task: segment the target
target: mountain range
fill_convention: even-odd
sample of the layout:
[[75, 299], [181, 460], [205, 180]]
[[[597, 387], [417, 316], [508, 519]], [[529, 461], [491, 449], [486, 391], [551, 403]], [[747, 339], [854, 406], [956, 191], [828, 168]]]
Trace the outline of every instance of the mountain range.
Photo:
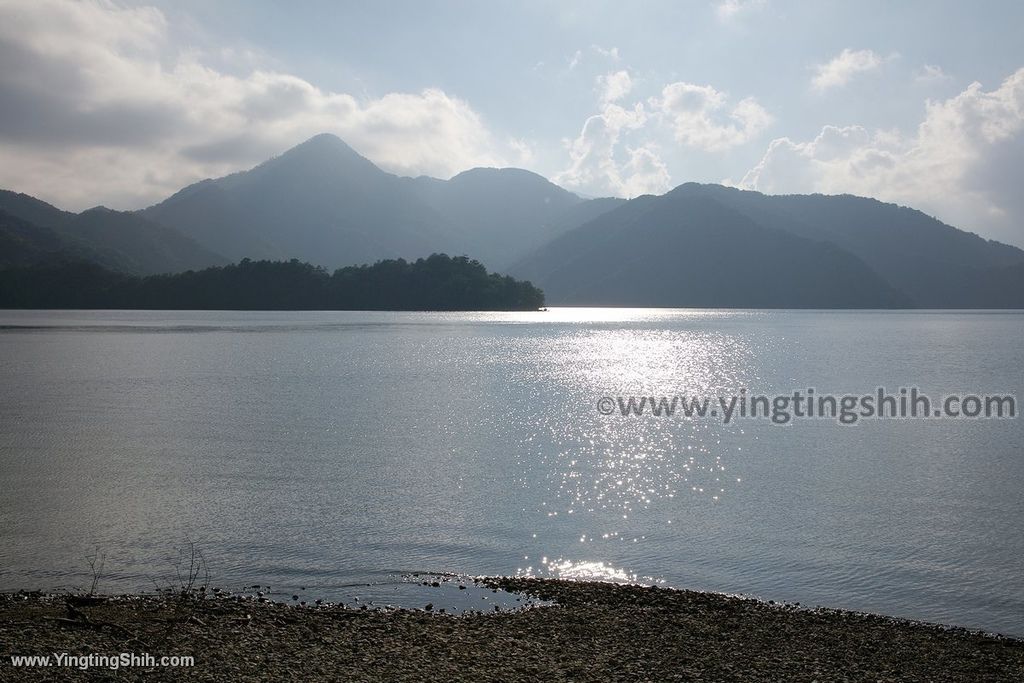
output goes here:
[[563, 230], [579, 225], [579, 206], [586, 201], [531, 172], [515, 169], [472, 169], [445, 181], [428, 177], [406, 178], [384, 172], [333, 135], [319, 135], [248, 171], [190, 185], [168, 199], [141, 212], [144, 217], [173, 228], [231, 259], [292, 257], [334, 267], [398, 257], [413, 258], [439, 251], [469, 255], [500, 271]]
[[109, 269], [139, 275], [189, 270], [228, 263], [226, 259], [173, 228], [152, 222], [139, 213], [114, 211], [103, 207], [96, 207], [77, 214], [61, 210], [47, 203], [27, 195], [0, 189], [0, 266], [27, 265], [56, 261], [87, 261], [97, 263]]
[[383, 171], [335, 136], [319, 135], [252, 169], [192, 184], [159, 203], [137, 212], [120, 212], [98, 207], [75, 215], [23, 194], [0, 190], [0, 267], [84, 260], [133, 275], [177, 272], [220, 265], [242, 259], [299, 259], [332, 268], [399, 257], [411, 259], [437, 252], [474, 256], [491, 269], [526, 278], [543, 289], [550, 305], [826, 308], [1024, 308], [1024, 250], [954, 228], [916, 210], [861, 197], [813, 195], [772, 196], [718, 185], [684, 184], [659, 197], [584, 199], [536, 174], [518, 169], [475, 168], [446, 179], [401, 177]]

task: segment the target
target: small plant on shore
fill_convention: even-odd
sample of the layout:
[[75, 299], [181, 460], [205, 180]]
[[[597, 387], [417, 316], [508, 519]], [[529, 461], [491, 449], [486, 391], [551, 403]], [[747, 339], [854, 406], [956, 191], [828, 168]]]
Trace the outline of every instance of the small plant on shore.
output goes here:
[[189, 541], [187, 547], [178, 549], [178, 559], [175, 565], [177, 580], [176, 592], [182, 596], [187, 597], [204, 594], [209, 586], [209, 569], [201, 550], [197, 548], [194, 542]]
[[85, 557], [91, 576], [91, 581], [87, 596], [95, 596], [105, 567], [106, 553], [102, 551], [97, 547], [93, 552]]
[[157, 591], [165, 594], [168, 598], [167, 605], [170, 609], [170, 614], [167, 618], [165, 629], [151, 642], [156, 647], [161, 647], [168, 642], [178, 629], [188, 623], [193, 622], [201, 626], [205, 625], [196, 615], [202, 601], [206, 596], [210, 580], [208, 565], [202, 552], [190, 539], [185, 546], [178, 549], [178, 554], [175, 563], [175, 581], [166, 587], [157, 587]]

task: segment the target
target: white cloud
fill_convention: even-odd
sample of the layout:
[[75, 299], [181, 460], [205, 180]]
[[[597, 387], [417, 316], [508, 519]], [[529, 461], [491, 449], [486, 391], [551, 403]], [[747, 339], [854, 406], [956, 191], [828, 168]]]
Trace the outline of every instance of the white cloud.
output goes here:
[[623, 135], [643, 128], [649, 119], [641, 102], [630, 109], [608, 102], [600, 113], [589, 117], [576, 138], [565, 141], [570, 157], [570, 167], [554, 177], [554, 181], [570, 188], [585, 190], [592, 193], [628, 197], [651, 193], [662, 193], [670, 188], [670, 176], [665, 163], [661, 159], [654, 144], [648, 142], [635, 147], [625, 146], [625, 160], [619, 150]]
[[319, 132], [334, 132], [381, 166], [399, 173], [447, 176], [475, 165], [502, 165], [508, 156], [522, 159], [522, 149], [497, 141], [469, 103], [436, 89], [363, 98], [323, 90], [298, 77], [272, 70], [254, 70], [241, 77], [211, 68], [200, 53], [172, 49], [165, 15], [153, 8], [123, 8], [104, 2], [69, 2], [65, 0], [28, 0], [0, 3], [0, 102], [0, 152], [5, 162], [0, 169], [0, 186], [28, 192], [73, 209], [101, 202], [117, 207], [135, 207], [164, 197], [191, 181], [248, 167]]
[[597, 78], [597, 83], [600, 94], [600, 99], [602, 103], [614, 102], [619, 100], [626, 96], [632, 89], [632, 80], [627, 70], [621, 70], [608, 73]]
[[870, 71], [880, 66], [883, 62], [882, 58], [871, 50], [860, 50], [854, 51], [846, 48], [840, 54], [825, 64], [818, 65], [816, 69], [817, 73], [812, 80], [812, 85], [816, 90], [821, 91], [845, 85], [857, 74]]
[[634, 148], [627, 147], [628, 160], [623, 167], [618, 177], [622, 196], [633, 197], [645, 194], [662, 194], [671, 187], [671, 179], [667, 166], [660, 157], [655, 147], [649, 144]]
[[745, 12], [755, 9], [759, 9], [767, 5], [766, 0], [722, 0], [715, 5], [716, 17], [723, 22], [728, 22], [735, 19]]
[[650, 193], [661, 193], [671, 188], [671, 176], [660, 154], [658, 142], [671, 140], [710, 152], [727, 149], [751, 140], [771, 123], [771, 116], [752, 98], [746, 98], [730, 106], [727, 95], [710, 86], [701, 86], [679, 82], [666, 85], [659, 96], [627, 106], [624, 101], [634, 86], [627, 69], [603, 74], [597, 79], [599, 112], [587, 118], [577, 136], [564, 142], [569, 158], [568, 167], [554, 177], [554, 182], [592, 194], [609, 194], [626, 197]]
[[941, 67], [937, 65], [925, 64], [915, 74], [915, 81], [921, 84], [930, 85], [941, 83], [951, 80], [952, 77], [945, 73]]
[[651, 98], [650, 103], [672, 127], [676, 140], [682, 144], [710, 151], [724, 150], [750, 141], [771, 124], [773, 118], [752, 96], [741, 100], [730, 109], [727, 103], [727, 95], [708, 85], [698, 85], [682, 82], [677, 82], [664, 86], [660, 98]]
[[580, 63], [582, 59], [582, 50], [576, 50], [570, 59], [568, 66], [568, 70], [571, 71], [575, 69]]
[[535, 156], [533, 143], [524, 139], [518, 138], [509, 138], [506, 145], [515, 153], [514, 163], [518, 166], [525, 167], [533, 163]]
[[614, 46], [609, 48], [605, 48], [599, 45], [595, 44], [590, 47], [591, 49], [598, 54], [614, 62], [618, 62], [620, 59], [619, 48]]
[[741, 185], [770, 193], [810, 192], [859, 194], [918, 207], [964, 229], [975, 230], [1019, 245], [1024, 244], [1024, 193], [1020, 193], [1020, 159], [1024, 157], [1024, 68], [1020, 68], [995, 89], [987, 92], [977, 81], [951, 99], [926, 103], [925, 117], [912, 135], [857, 126], [825, 126], [815, 139], [801, 142], [782, 137], [771, 142], [761, 162], [747, 173]]

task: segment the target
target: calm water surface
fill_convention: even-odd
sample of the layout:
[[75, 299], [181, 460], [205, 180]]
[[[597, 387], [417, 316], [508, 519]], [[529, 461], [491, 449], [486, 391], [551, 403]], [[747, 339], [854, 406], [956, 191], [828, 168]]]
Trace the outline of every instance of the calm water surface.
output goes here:
[[603, 395], [786, 393], [812, 386], [821, 393], [870, 393], [876, 388], [920, 387], [929, 394], [1011, 393], [1024, 398], [1024, 315], [1014, 313], [908, 312], [780, 312], [563, 309], [525, 314], [130, 312], [0, 312], [0, 589], [74, 587], [90, 583], [85, 557], [98, 548], [107, 554], [101, 588], [110, 591], [149, 589], [173, 575], [178, 549], [191, 540], [204, 552], [214, 584], [235, 587], [257, 582], [330, 599], [346, 599], [358, 583], [388, 586], [389, 577], [419, 571], [502, 574], [526, 573], [644, 581], [877, 612], [1024, 635], [1024, 420], [887, 420], [842, 427], [833, 421], [770, 422], [601, 415], [596, 404]]

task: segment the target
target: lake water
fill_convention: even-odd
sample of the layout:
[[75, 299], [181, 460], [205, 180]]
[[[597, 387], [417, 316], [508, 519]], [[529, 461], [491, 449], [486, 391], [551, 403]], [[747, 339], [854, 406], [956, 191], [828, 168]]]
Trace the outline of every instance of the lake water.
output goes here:
[[88, 586], [91, 573], [84, 558], [98, 549], [106, 554], [101, 591], [145, 590], [172, 580], [178, 550], [191, 541], [204, 553], [213, 584], [233, 588], [255, 583], [272, 585], [276, 593], [344, 600], [358, 594], [380, 597], [411, 572], [524, 573], [642, 581], [876, 612], [1024, 635], [1024, 420], [864, 420], [850, 427], [828, 420], [769, 421], [600, 414], [597, 402], [604, 396], [782, 394], [811, 387], [820, 393], [871, 393], [877, 388], [919, 387], [929, 395], [1003, 393], [1024, 397], [1024, 314], [995, 312], [830, 312], [553, 309], [549, 312], [500, 314], [155, 312], [0, 312], [0, 590]]

